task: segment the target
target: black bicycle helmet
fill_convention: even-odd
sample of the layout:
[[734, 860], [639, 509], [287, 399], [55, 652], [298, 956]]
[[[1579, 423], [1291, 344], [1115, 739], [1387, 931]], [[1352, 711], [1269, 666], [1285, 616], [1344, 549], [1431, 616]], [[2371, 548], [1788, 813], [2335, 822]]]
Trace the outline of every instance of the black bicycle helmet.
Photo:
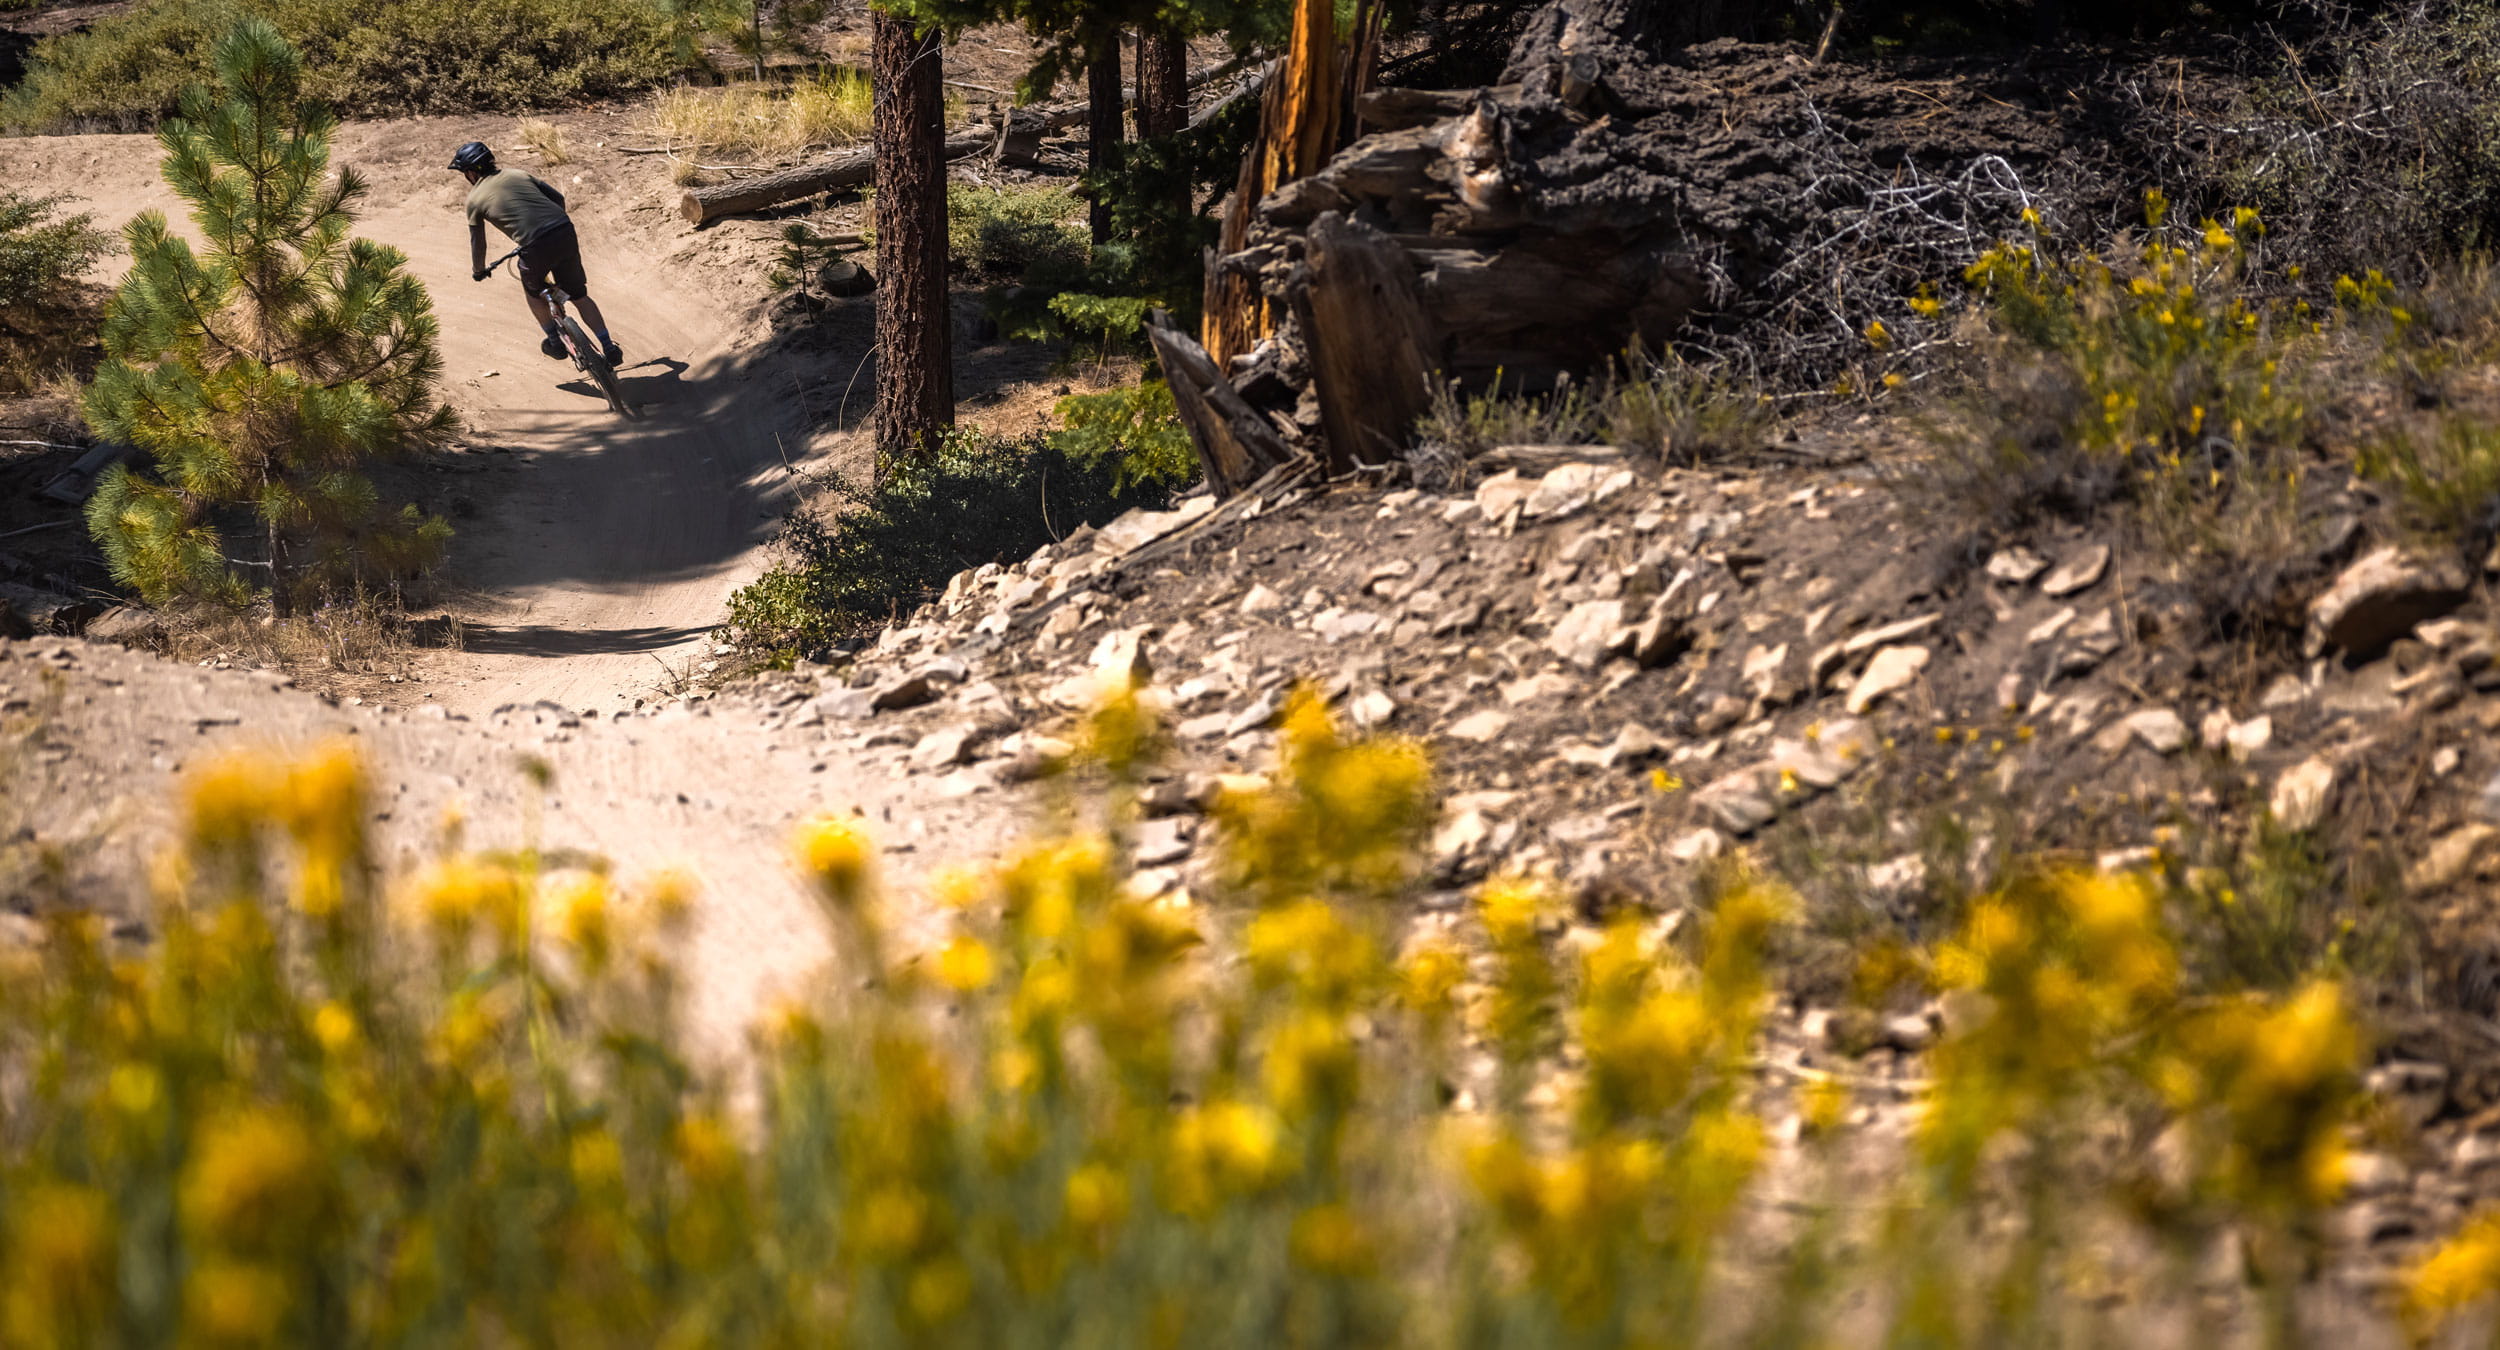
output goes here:
[[461, 146], [455, 153], [448, 167], [454, 170], [472, 170], [491, 173], [496, 167], [494, 155], [490, 148], [482, 142], [472, 141]]

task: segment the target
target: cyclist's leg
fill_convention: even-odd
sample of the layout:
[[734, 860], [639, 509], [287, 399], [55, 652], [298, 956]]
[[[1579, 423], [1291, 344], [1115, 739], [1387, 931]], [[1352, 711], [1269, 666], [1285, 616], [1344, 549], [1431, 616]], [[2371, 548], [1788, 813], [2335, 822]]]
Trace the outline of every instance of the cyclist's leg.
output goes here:
[[524, 248], [514, 270], [521, 280], [526, 307], [542, 329], [541, 353], [553, 359], [564, 359], [568, 353], [560, 337], [556, 319], [542, 292], [548, 275], [547, 266], [529, 250]]
[[586, 328], [602, 348], [605, 359], [612, 365], [621, 364], [621, 350], [610, 334], [600, 307], [588, 296], [586, 277], [575, 232], [568, 226], [552, 244], [549, 266], [557, 287], [573, 304]]

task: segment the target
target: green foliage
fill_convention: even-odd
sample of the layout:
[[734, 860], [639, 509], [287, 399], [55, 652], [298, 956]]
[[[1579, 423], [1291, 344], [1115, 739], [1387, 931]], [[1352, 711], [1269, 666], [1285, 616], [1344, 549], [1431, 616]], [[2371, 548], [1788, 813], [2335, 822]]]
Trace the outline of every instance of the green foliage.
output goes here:
[[1101, 524], [1131, 507], [1160, 505], [1167, 493], [1128, 474], [1117, 460], [1080, 461], [1045, 437], [999, 438], [955, 429], [943, 435], [935, 454], [889, 463], [883, 481], [867, 488], [836, 478], [831, 484], [837, 507], [829, 514], [806, 508], [792, 514], [777, 541], [782, 560], [732, 597], [726, 627], [734, 643], [756, 653], [812, 655], [936, 596], [955, 573], [985, 563], [1014, 561], [1083, 524]]
[[47, 38], [37, 45], [26, 78], [0, 104], [0, 125], [43, 131], [143, 128], [176, 111], [183, 89], [211, 78], [215, 46], [240, 18], [267, 20], [304, 55], [306, 98], [349, 114], [428, 113], [565, 106], [645, 88], [679, 68], [669, 24], [650, 0], [398, 0], [381, 6], [360, 0], [146, 0], [131, 10], [101, 18], [88, 30]]
[[35, 198], [0, 187], [0, 294], [10, 298], [0, 306], [0, 395], [25, 392], [54, 363], [82, 309], [80, 280], [88, 266], [109, 246], [107, 237], [93, 228], [89, 215], [58, 217], [59, 197]]
[[450, 532], [440, 521], [385, 510], [360, 470], [366, 462], [446, 435], [455, 423], [433, 392], [441, 370], [429, 299], [396, 250], [348, 235], [365, 183], [351, 168], [330, 172], [331, 118], [298, 105], [301, 59], [266, 22], [245, 20], [217, 48], [218, 91], [196, 88], [158, 135], [166, 151], [165, 174], [210, 245], [198, 254], [152, 211], [128, 227], [133, 269], [107, 308], [102, 338], [106, 357], [86, 400], [89, 420], [101, 434], [131, 442], [154, 459], [154, 478], [117, 467], [102, 479], [87, 516], [117, 579], [155, 604], [186, 595], [236, 598], [247, 590], [230, 566], [219, 516], [247, 510], [262, 526], [273, 598], [283, 613], [299, 588], [319, 589], [404, 574], [428, 563]]
[[656, 0], [679, 39], [681, 54], [690, 65], [700, 60], [699, 39], [707, 35], [725, 40], [759, 78], [764, 74], [767, 58], [777, 52], [808, 53], [807, 30], [824, 18], [830, 7], [829, 0]]
[[1098, 394], [1070, 395], [1055, 406], [1064, 428], [1050, 434], [1053, 445], [1088, 467], [1108, 462], [1116, 466], [1115, 491], [1153, 482], [1178, 486], [1194, 481], [1201, 470], [1194, 447], [1179, 421], [1173, 395], [1165, 380], [1149, 379], [1129, 387]]
[[948, 190], [947, 211], [949, 262], [957, 272], [986, 280], [1018, 279], [1037, 269], [1060, 277], [1082, 270], [1090, 256], [1090, 242], [1084, 225], [1086, 205], [1067, 189], [1040, 184], [994, 188], [955, 184]]
[[2321, 840], [2262, 817], [2236, 846], [2217, 840], [2206, 846], [2211, 858], [2175, 869], [2165, 880], [2170, 907], [2180, 918], [2182, 941], [2198, 986], [2218, 992], [2290, 990], [2309, 978], [2382, 977], [2406, 944], [2396, 908], [2384, 903], [2386, 889], [2353, 865], [2337, 866]]
[[2471, 556], [2480, 556], [2500, 534], [2500, 427], [2482, 418], [2461, 415], [2440, 418], [2427, 428], [2403, 424], [2386, 432], [2364, 449], [2358, 465], [2363, 476], [2394, 488], [2410, 524]]
[[801, 221], [786, 226], [772, 256], [772, 265], [767, 274], [767, 283], [776, 292], [797, 288], [804, 296], [813, 296], [812, 285], [826, 264], [840, 257], [841, 248], [830, 238], [816, 234]]

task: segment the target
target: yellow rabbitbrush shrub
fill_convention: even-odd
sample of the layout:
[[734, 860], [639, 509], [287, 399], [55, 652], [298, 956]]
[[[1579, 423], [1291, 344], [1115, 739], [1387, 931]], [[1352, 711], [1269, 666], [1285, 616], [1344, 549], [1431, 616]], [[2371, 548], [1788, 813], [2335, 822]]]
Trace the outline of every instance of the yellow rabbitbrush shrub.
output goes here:
[[[1631, 913], [1567, 944], [1568, 902], [1533, 876], [1497, 880], [1445, 932], [1412, 933], [1407, 868], [1431, 812], [1430, 760], [1416, 744], [1345, 738], [1315, 697], [1292, 702], [1272, 784], [1228, 798], [1217, 819], [1229, 884], [1194, 901], [1130, 885], [1135, 782], [1159, 738], [1133, 691], [1116, 692], [1083, 740], [1101, 753], [1051, 830], [999, 864], [942, 883], [955, 928], [926, 953], [898, 953], [861, 821], [813, 819], [793, 842], [837, 935], [839, 1003], [785, 1008], [756, 1031], [750, 1093], [687, 1053], [672, 1010], [686, 893], [548, 865], [535, 849], [449, 853], [395, 888], [368, 885], [365, 786], [351, 753], [229, 762], [196, 775], [151, 946], [125, 951], [71, 914], [0, 985], [0, 1342], [11, 1345], [1576, 1346], [1819, 1342], [1854, 1328], [1944, 1347], [2091, 1340], [2104, 1304], [2065, 1297], [2063, 1262], [2091, 1221], [2167, 1239], [2239, 1227], [2272, 1272], [2331, 1194], [2357, 1046], [2338, 992], [2324, 984], [2279, 1001], [2190, 999], [2149, 889], [2124, 878], [2051, 878], [1984, 899], [1928, 968], [1966, 1006], [1933, 1056], [1934, 1087], [1901, 1183], [1879, 1196], [1814, 1183], [1849, 1147], [1850, 1083], [1813, 1071], [1792, 1104], [1756, 1072], [1777, 936], [1796, 901], [1766, 880], [1729, 872], [1681, 925]], [[2145, 1199], [2085, 1138], [2092, 1124], [2186, 1139], [2173, 1191]], [[2470, 1297], [2481, 1266], [2420, 1280], [2425, 1309]]]

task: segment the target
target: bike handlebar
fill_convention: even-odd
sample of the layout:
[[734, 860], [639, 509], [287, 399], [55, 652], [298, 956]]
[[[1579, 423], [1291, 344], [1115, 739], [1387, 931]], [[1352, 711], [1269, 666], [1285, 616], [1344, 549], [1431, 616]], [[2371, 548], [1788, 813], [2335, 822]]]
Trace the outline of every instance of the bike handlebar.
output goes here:
[[522, 249], [517, 248], [497, 258], [480, 269], [480, 279], [495, 272], [503, 263], [517, 257]]

